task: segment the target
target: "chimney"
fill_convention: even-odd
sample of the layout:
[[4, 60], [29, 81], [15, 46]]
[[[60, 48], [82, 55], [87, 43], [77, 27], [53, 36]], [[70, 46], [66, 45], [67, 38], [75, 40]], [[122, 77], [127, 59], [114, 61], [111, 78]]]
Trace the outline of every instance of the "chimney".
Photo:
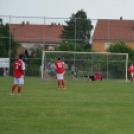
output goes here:
[[24, 23], [26, 22], [22, 21], [22, 25], [26, 24]]
[[30, 24], [28, 20], [26, 23], [28, 26]]
[[52, 22], [51, 25], [56, 25], [56, 23]]

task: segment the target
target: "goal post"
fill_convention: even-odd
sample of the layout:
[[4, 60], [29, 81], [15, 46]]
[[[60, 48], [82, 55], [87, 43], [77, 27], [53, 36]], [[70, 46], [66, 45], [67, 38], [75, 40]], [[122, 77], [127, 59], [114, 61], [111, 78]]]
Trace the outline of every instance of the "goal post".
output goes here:
[[70, 75], [70, 72], [69, 74], [71, 64], [73, 64], [77, 67], [78, 73], [78, 77], [80, 78], [84, 73], [89, 75], [99, 71], [101, 71], [105, 79], [125, 79], [126, 82], [128, 78], [127, 73], [128, 75], [128, 68], [127, 70], [128, 62], [128, 53], [121, 53], [103, 52], [82, 52], [64, 51], [43, 51], [42, 56], [42, 69], [41, 78], [43, 78], [43, 71], [45, 70], [49, 72], [50, 68], [49, 67], [50, 64], [56, 62], [58, 57], [59, 57], [68, 64], [69, 67], [68, 72], [66, 75]]

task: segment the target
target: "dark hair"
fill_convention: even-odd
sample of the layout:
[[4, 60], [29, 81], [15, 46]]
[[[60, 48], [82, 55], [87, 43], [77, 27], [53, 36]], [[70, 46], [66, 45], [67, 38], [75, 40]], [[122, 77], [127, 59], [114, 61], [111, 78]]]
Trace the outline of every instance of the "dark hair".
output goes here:
[[58, 60], [62, 60], [61, 59], [59, 56]]
[[24, 56], [25, 55], [21, 54], [19, 55], [19, 59], [22, 59]]
[[24, 53], [26, 57], [29, 57], [29, 53], [27, 49], [25, 49]]

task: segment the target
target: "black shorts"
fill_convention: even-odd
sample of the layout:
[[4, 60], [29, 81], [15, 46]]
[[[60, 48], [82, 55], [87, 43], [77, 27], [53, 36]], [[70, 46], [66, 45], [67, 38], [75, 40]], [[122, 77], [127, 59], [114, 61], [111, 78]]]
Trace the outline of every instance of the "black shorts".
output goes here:
[[95, 81], [94, 76], [89, 76], [89, 78], [93, 81]]
[[94, 76], [88, 76], [85, 75], [81, 77], [88, 77], [86, 78], [93, 80], [91, 81], [95, 81]]

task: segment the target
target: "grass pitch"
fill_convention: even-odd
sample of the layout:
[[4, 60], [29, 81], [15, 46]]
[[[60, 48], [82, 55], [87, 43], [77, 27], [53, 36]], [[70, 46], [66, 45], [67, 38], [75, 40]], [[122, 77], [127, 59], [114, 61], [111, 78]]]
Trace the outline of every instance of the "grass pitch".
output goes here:
[[0, 76], [0, 134], [133, 134], [134, 132], [134, 83], [119, 81], [103, 81], [89, 82], [85, 79], [77, 80], [71, 80], [67, 79], [66, 85], [67, 89], [65, 90], [58, 90], [56, 80], [54, 79], [46, 81], [42, 80], [38, 78], [25, 78], [25, 84], [22, 89], [21, 96], [17, 96], [17, 89], [14, 96], [9, 95], [13, 81], [12, 77], [5, 78]]

